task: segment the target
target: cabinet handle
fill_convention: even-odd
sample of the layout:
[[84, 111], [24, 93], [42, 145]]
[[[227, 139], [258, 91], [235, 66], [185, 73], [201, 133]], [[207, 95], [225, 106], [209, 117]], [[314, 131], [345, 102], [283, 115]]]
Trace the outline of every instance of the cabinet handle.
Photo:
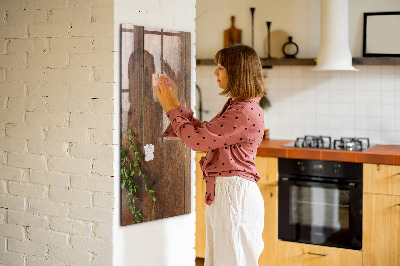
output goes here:
[[318, 253], [308, 252], [308, 254], [313, 255], [324, 256], [328, 256], [328, 254], [322, 254]]
[[400, 202], [399, 204], [396, 205], [399, 206], [400, 206]]

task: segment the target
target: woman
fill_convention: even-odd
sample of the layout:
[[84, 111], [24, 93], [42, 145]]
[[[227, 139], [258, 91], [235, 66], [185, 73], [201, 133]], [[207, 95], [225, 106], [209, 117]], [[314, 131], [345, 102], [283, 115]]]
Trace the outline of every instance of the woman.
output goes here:
[[200, 160], [200, 164], [206, 184], [206, 252], [205, 265], [232, 266], [258, 265], [258, 259], [263, 249], [262, 233], [264, 225], [264, 205], [262, 196], [256, 182], [260, 179], [254, 161], [258, 147], [263, 138], [264, 128], [264, 118], [263, 111], [258, 104], [260, 97], [266, 94], [264, 88], [261, 64], [259, 58], [253, 49], [244, 45], [236, 45], [218, 51], [215, 56], [215, 61], [218, 65], [214, 73], [220, 88], [224, 90], [219, 94], [230, 97], [221, 111], [209, 122], [201, 122], [193, 117], [193, 111], [187, 109], [180, 104], [177, 97], [177, 88], [173, 82], [163, 74], [154, 90], [162, 107], [166, 113], [171, 123], [162, 136], [177, 136], [189, 147], [196, 151], [208, 151], [207, 155]]

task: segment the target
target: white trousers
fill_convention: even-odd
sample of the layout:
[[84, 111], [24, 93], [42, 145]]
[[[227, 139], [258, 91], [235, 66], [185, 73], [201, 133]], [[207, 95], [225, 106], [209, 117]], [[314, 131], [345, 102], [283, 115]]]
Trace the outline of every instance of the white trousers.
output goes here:
[[213, 202], [210, 206], [206, 205], [206, 211], [205, 215], [206, 223], [206, 243], [205, 266], [258, 266], [258, 259], [264, 247], [262, 236], [264, 225], [264, 201], [258, 186], [256, 183], [237, 176], [231, 177], [215, 177], [215, 197]]

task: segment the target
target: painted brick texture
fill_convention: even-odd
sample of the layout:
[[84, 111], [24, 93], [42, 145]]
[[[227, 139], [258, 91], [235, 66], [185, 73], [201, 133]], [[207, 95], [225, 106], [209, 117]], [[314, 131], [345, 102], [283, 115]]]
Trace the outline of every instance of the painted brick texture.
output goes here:
[[0, 265], [112, 265], [113, 252], [112, 233], [114, 202], [113, 154], [116, 147], [112, 142], [114, 113], [113, 90], [114, 75], [113, 32], [113, 0], [1, 0], [0, 9]]

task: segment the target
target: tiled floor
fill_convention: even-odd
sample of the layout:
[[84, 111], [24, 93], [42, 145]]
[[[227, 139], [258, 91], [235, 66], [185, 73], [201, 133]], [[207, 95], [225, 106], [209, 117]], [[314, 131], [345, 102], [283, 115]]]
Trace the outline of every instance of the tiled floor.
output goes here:
[[204, 259], [202, 258], [196, 258], [195, 263], [196, 261], [196, 266], [204, 266]]

